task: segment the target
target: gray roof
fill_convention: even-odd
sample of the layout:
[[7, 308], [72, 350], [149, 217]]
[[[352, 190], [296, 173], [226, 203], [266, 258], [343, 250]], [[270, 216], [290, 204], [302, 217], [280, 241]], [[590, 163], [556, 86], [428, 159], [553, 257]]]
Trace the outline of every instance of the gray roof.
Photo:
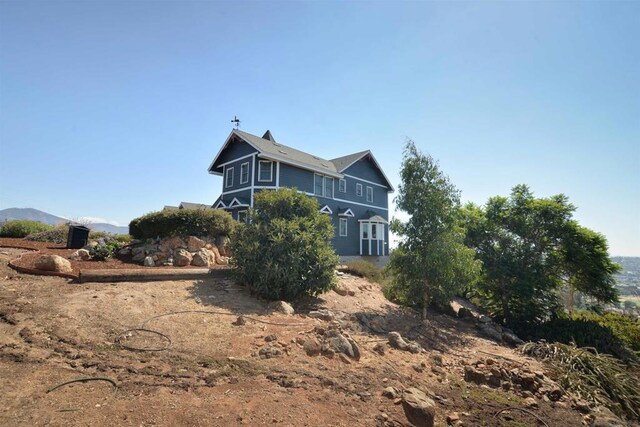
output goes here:
[[349, 166], [370, 152], [369, 150], [355, 153], [349, 155], [337, 158], [331, 160], [335, 167], [338, 172], [341, 172]]
[[177, 206], [165, 205], [163, 209], [164, 210], [178, 210], [179, 208]]
[[197, 203], [185, 202], [181, 202], [179, 208], [182, 209], [206, 209], [210, 208], [210, 205]]
[[234, 130], [239, 136], [249, 142], [264, 154], [284, 160], [288, 160], [294, 163], [298, 163], [311, 166], [316, 169], [334, 174], [338, 174], [335, 165], [330, 161], [301, 151], [270, 140], [264, 139], [248, 133], [238, 130]]

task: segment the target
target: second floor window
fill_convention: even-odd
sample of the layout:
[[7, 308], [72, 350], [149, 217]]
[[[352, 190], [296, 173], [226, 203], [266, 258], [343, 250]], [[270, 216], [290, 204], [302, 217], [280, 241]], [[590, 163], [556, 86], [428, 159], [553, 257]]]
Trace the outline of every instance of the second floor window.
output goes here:
[[268, 182], [272, 181], [272, 163], [273, 162], [269, 161], [260, 160], [259, 163], [258, 181], [263, 182]]
[[240, 184], [244, 184], [248, 182], [249, 180], [249, 162], [248, 162], [241, 164], [240, 179]]
[[373, 188], [369, 186], [368, 185], [366, 189], [367, 193], [366, 198], [367, 202], [373, 202]]
[[233, 173], [234, 169], [232, 166], [231, 168], [227, 168], [225, 172], [225, 187], [229, 187], [233, 186]]
[[362, 184], [358, 183], [356, 183], [356, 196], [361, 197], [363, 196], [363, 188]]
[[339, 192], [345, 193], [346, 191], [346, 180], [344, 179], [340, 179], [339, 182]]
[[318, 174], [314, 174], [314, 195], [321, 196], [329, 198], [333, 198], [333, 178]]

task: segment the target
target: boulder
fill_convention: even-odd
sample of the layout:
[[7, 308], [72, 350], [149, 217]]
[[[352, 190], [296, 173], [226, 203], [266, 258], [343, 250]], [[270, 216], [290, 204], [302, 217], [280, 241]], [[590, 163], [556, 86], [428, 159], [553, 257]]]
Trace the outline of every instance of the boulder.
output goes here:
[[204, 248], [206, 244], [206, 242], [194, 236], [189, 236], [187, 239], [187, 249], [191, 252], [195, 252], [202, 248]]
[[342, 296], [347, 296], [348, 292], [348, 290], [344, 287], [340, 285], [338, 285], [332, 290], [338, 294]]
[[307, 317], [314, 318], [326, 321], [330, 321], [334, 320], [335, 316], [335, 315], [332, 311], [325, 309], [322, 309], [318, 310], [311, 311], [306, 315], [309, 316]]
[[155, 262], [152, 256], [147, 256], [144, 258], [143, 265], [146, 267], [153, 267], [155, 266]]
[[420, 345], [414, 342], [408, 342], [403, 339], [401, 335], [397, 332], [390, 332], [388, 335], [388, 340], [390, 345], [395, 348], [405, 351], [409, 351], [412, 353], [419, 353], [421, 349]]
[[178, 249], [174, 251], [173, 260], [173, 265], [176, 266], [189, 266], [192, 260], [192, 256], [191, 253], [184, 249]]
[[424, 392], [416, 388], [410, 388], [403, 391], [402, 406], [408, 421], [417, 427], [434, 427], [435, 409], [435, 404], [433, 400], [428, 397]]
[[197, 266], [204, 266], [208, 267], [215, 264], [216, 258], [214, 253], [208, 249], [204, 248], [200, 248], [202, 249], [197, 250], [193, 256], [192, 265]]
[[179, 237], [175, 236], [173, 237], [167, 238], [163, 240], [162, 241], [160, 245], [160, 250], [172, 251], [176, 249], [182, 248], [186, 248], [187, 246], [185, 242]]
[[80, 249], [71, 254], [69, 258], [74, 260], [78, 260], [79, 259], [85, 261], [90, 260], [91, 256], [88, 250], [84, 249]]
[[293, 315], [295, 312], [294, 308], [288, 303], [284, 301], [276, 301], [270, 304], [271, 309], [277, 312], [282, 313], [288, 315]]
[[516, 335], [516, 334], [511, 331], [504, 328], [502, 334], [501, 333], [501, 338], [508, 344], [516, 346], [520, 345], [524, 343], [525, 342]]
[[498, 342], [502, 342], [502, 334], [496, 329], [492, 323], [478, 323], [478, 329], [482, 335], [483, 335]]
[[228, 246], [230, 239], [226, 236], [217, 236], [215, 239], [214, 243], [217, 248], [218, 248], [220, 255], [224, 256], [228, 256], [230, 255], [228, 251]]
[[326, 336], [328, 339], [328, 343], [333, 350], [338, 353], [342, 353], [348, 356], [353, 359], [358, 360], [360, 359], [360, 352], [358, 347], [354, 340], [346, 337], [336, 330], [327, 331]]
[[71, 273], [72, 271], [71, 263], [64, 258], [57, 255], [42, 255], [36, 260], [35, 265], [36, 269], [48, 271], [60, 272], [67, 273]]
[[465, 307], [460, 307], [457, 313], [457, 317], [461, 319], [470, 319], [474, 317], [472, 311], [468, 309]]
[[317, 339], [313, 338], [304, 341], [303, 348], [307, 355], [310, 356], [316, 356], [320, 354], [321, 352], [321, 346]]

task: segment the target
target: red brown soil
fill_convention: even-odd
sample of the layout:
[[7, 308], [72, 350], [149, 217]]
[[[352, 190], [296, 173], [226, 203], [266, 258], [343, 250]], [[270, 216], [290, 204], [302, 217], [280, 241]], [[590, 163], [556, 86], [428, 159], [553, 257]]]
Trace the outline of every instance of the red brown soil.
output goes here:
[[[207, 280], [78, 285], [61, 278], [24, 275], [8, 268], [6, 263], [21, 251], [1, 248], [0, 253], [0, 379], [0, 425], [23, 426], [49, 425], [54, 426], [234, 426], [238, 425], [343, 426], [409, 425], [399, 403], [380, 394], [386, 386], [417, 387], [437, 397], [436, 426], [446, 426], [446, 415], [457, 411], [464, 426], [537, 426], [537, 420], [528, 414], [514, 411], [494, 419], [499, 409], [522, 406], [524, 400], [514, 393], [467, 383], [463, 381], [463, 365], [489, 357], [543, 371], [543, 365], [512, 350], [477, 336], [473, 325], [433, 312], [426, 327], [414, 314], [385, 300], [378, 286], [348, 275], [340, 277], [341, 284], [356, 295], [344, 297], [332, 292], [296, 304], [297, 315], [289, 316], [270, 311], [268, 302], [256, 298], [229, 280], [211, 278]], [[338, 357], [308, 356], [295, 339], [311, 337], [314, 326], [328, 327], [329, 322], [310, 318], [303, 314], [320, 307], [347, 314], [343, 327], [360, 346], [362, 358], [347, 363]], [[418, 355], [389, 348], [382, 357], [372, 349], [387, 336], [363, 327], [356, 319], [357, 314], [382, 314], [387, 326], [406, 335], [418, 325], [424, 334], [415, 338], [427, 351]], [[115, 343], [125, 330], [142, 327], [155, 330], [170, 338], [170, 347], [164, 351], [146, 352], [126, 350]], [[582, 416], [563, 405], [541, 400], [534, 412], [551, 426], [581, 426]], [[282, 356], [263, 360], [256, 354], [266, 343], [264, 337], [275, 333]], [[47, 393], [50, 388], [71, 379], [105, 376], [119, 385], [115, 394], [106, 382], [75, 383]], [[168, 341], [148, 335], [143, 340], [125, 335], [128, 345], [164, 347]], [[442, 356], [444, 373], [438, 376], [431, 371], [434, 355]], [[247, 323], [241, 327], [232, 324], [238, 312], [246, 316]], [[209, 311], [205, 313], [188, 312], [153, 318], [159, 315], [189, 310]], [[425, 363], [425, 372], [415, 372], [414, 364]]]
[[[31, 269], [35, 269], [35, 263], [39, 256], [43, 254], [50, 254], [60, 256], [70, 261], [72, 268], [72, 274], [77, 276], [81, 270], [107, 269], [127, 269], [138, 268], [143, 269], [174, 268], [176, 267], [144, 267], [138, 262], [132, 261], [130, 256], [122, 257], [116, 257], [102, 261], [92, 261], [72, 260], [68, 258], [78, 249], [67, 249], [65, 245], [30, 241], [18, 238], [0, 238], [0, 251], [2, 247], [14, 247], [30, 249], [34, 251], [22, 253], [20, 258], [15, 260], [14, 264], [20, 267]], [[216, 269], [225, 269], [229, 267], [217, 265], [209, 268]], [[187, 266], [182, 268], [186, 269], [193, 268], [200, 268], [202, 267]]]

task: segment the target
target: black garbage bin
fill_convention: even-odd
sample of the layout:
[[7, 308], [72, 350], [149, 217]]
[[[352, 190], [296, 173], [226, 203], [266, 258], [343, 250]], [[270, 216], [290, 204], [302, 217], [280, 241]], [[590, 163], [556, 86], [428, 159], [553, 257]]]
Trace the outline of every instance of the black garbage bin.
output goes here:
[[79, 249], [87, 245], [90, 229], [87, 227], [80, 225], [69, 225], [69, 229], [67, 243], [67, 248], [72, 249]]

